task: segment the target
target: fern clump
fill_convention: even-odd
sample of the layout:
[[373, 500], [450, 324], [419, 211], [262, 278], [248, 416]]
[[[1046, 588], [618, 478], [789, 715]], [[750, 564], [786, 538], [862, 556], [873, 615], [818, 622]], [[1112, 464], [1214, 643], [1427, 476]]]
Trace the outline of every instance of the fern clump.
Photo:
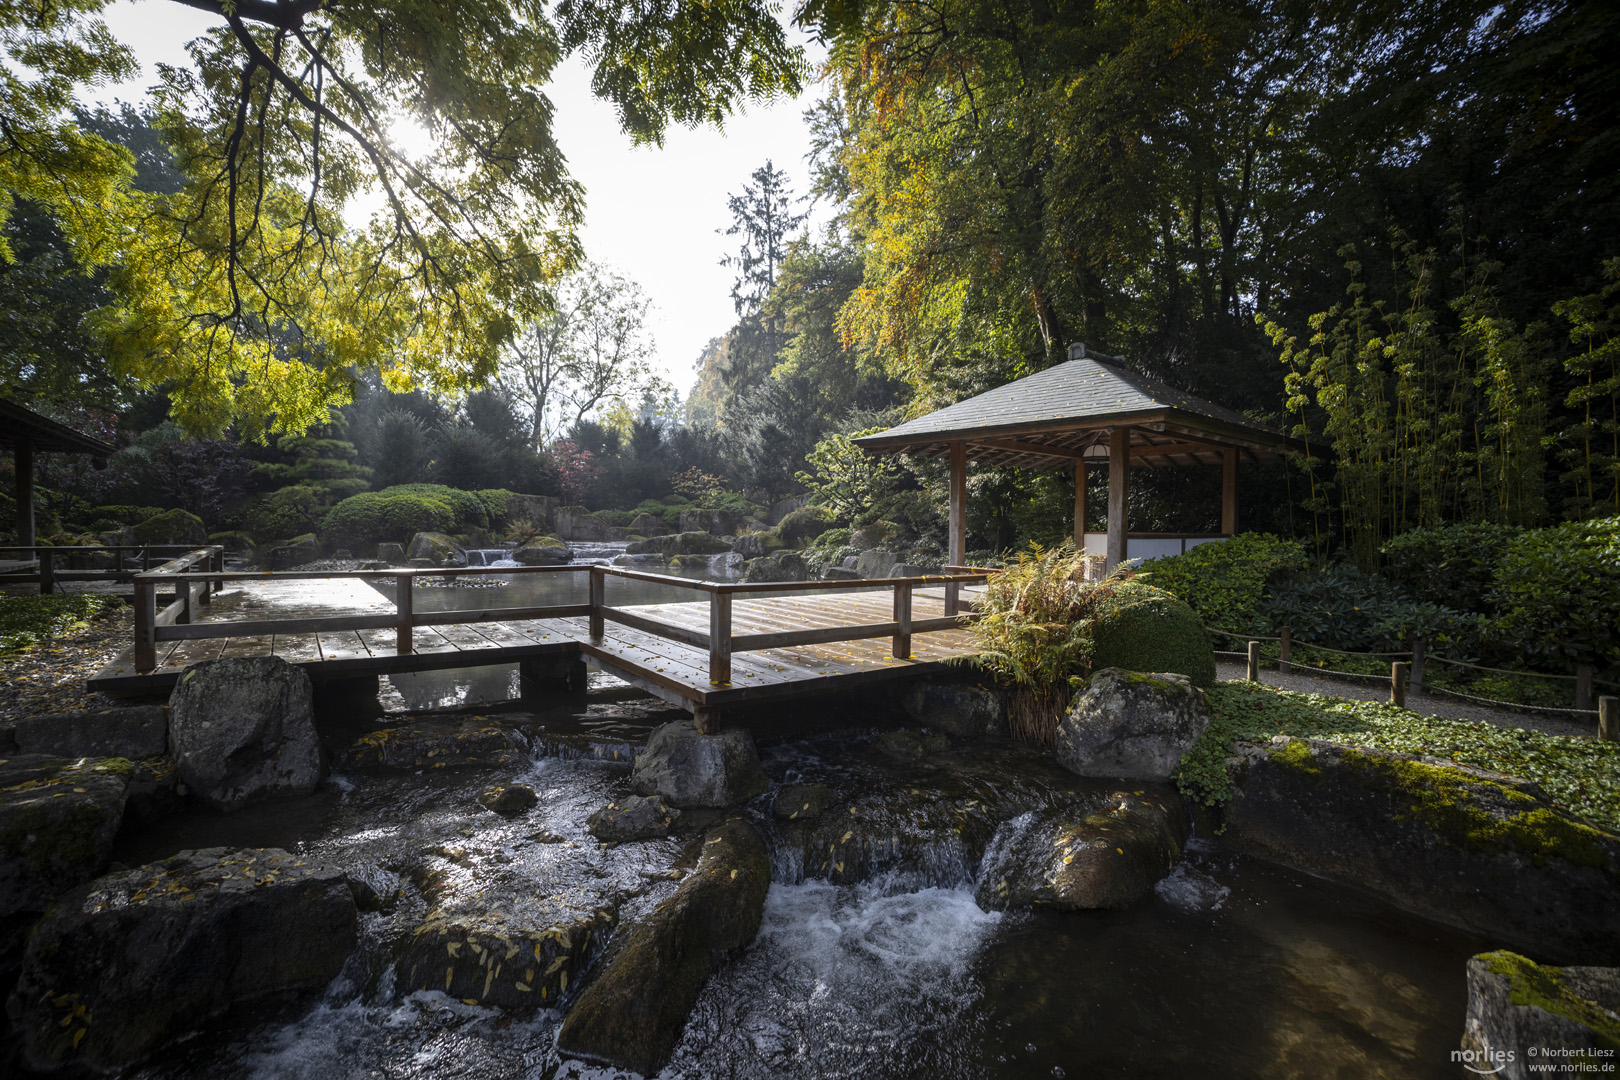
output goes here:
[[1100, 581], [1088, 581], [1089, 570], [1098, 557], [1077, 552], [1069, 541], [1049, 549], [1036, 544], [1009, 561], [1003, 571], [990, 577], [983, 597], [976, 606], [980, 618], [969, 625], [978, 646], [971, 663], [990, 673], [1010, 689], [1009, 726], [1014, 737], [1041, 747], [1050, 747], [1069, 704], [1074, 685], [1089, 676], [1092, 624], [1102, 606], [1130, 573], [1122, 568]]

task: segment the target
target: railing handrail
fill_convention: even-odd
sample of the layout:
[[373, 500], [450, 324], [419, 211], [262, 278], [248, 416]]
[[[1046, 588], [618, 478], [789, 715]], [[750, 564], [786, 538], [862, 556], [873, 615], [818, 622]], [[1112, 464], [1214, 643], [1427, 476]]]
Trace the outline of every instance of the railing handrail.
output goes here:
[[55, 552], [93, 551], [128, 551], [167, 550], [190, 551], [196, 549], [196, 545], [181, 543], [120, 545], [116, 544], [92, 545], [0, 545], [0, 551], [32, 551]]

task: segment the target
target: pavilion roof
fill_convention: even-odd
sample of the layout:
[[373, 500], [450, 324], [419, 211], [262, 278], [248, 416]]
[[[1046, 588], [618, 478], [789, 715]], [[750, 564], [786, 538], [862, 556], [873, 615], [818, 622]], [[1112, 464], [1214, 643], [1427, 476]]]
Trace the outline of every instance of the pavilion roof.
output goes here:
[[26, 437], [36, 452], [81, 453], [106, 458], [117, 452], [115, 446], [79, 433], [57, 422], [6, 399], [0, 399], [0, 446], [13, 449], [19, 437]]
[[1229, 447], [1251, 462], [1276, 458], [1284, 448], [1304, 449], [1306, 445], [1231, 409], [1212, 403], [1125, 368], [1116, 358], [1078, 357], [855, 442], [870, 451], [946, 458], [952, 443], [967, 443], [970, 458], [981, 464], [1039, 468], [1069, 467], [1092, 444], [1108, 445], [1108, 429], [1124, 426], [1129, 430], [1132, 465], [1218, 464]]

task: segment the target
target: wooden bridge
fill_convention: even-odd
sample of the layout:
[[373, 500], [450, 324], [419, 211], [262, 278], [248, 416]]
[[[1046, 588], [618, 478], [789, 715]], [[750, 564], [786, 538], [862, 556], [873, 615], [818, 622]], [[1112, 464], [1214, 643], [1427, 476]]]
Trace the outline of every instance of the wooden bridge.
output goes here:
[[[858, 581], [739, 583], [701, 581], [599, 565], [272, 573], [223, 572], [218, 549], [203, 547], [135, 578], [134, 646], [87, 681], [90, 688], [124, 695], [166, 692], [190, 664], [217, 658], [274, 655], [304, 665], [315, 681], [346, 680], [448, 668], [517, 663], [534, 676], [559, 684], [583, 682], [576, 673], [587, 663], [693, 712], [698, 727], [708, 730], [721, 710], [737, 704], [839, 690], [915, 675], [975, 650], [965, 622], [973, 617], [968, 593], [987, 579], [984, 571]], [[439, 611], [416, 610], [416, 578], [536, 574], [588, 575], [587, 601], [578, 604]], [[605, 601], [609, 576], [691, 591], [693, 601], [612, 607]], [[173, 587], [177, 600], [158, 610], [156, 592]], [[222, 595], [226, 584], [242, 586]]]

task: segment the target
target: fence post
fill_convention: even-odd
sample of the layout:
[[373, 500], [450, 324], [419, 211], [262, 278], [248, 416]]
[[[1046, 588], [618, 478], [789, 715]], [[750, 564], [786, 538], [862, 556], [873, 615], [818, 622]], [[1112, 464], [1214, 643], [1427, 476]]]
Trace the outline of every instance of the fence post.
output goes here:
[[412, 593], [413, 575], [400, 573], [396, 578], [396, 654], [405, 655], [413, 651], [412, 629], [413, 623], [413, 597]]
[[944, 615], [948, 617], [955, 616], [959, 613], [960, 601], [960, 585], [955, 581], [946, 582], [944, 590]]
[[1399, 660], [1391, 663], [1390, 702], [1398, 707], [1405, 707], [1407, 683], [1407, 665]]
[[1251, 640], [1247, 645], [1247, 681], [1259, 683], [1259, 670], [1260, 642]]
[[1575, 708], [1579, 710], [1590, 710], [1593, 706], [1593, 684], [1595, 672], [1595, 667], [1591, 664], [1579, 664], [1576, 669], [1575, 692]]
[[120, 545], [116, 545], [112, 548], [115, 559], [114, 573], [121, 573], [124, 569], [124, 548]]
[[181, 610], [175, 621], [177, 625], [189, 624], [193, 621], [194, 587], [195, 583], [189, 580], [179, 580], [175, 582], [177, 599], [181, 602]]
[[600, 566], [594, 565], [589, 569], [589, 635], [592, 640], [600, 640], [605, 634], [605, 620], [603, 614], [605, 603], [605, 572]]
[[1291, 648], [1291, 627], [1283, 626], [1279, 631], [1280, 641], [1279, 672], [1286, 672], [1290, 670]]
[[134, 657], [135, 667], [138, 672], [152, 671], [156, 666], [155, 645], [155, 621], [156, 615], [154, 582], [137, 575], [133, 580], [134, 622]]
[[893, 607], [894, 620], [897, 624], [897, 630], [893, 640], [892, 655], [898, 659], [910, 659], [912, 644], [912, 586], [908, 584], [896, 584], [894, 588]]
[[43, 549], [37, 552], [40, 578], [39, 591], [41, 595], [50, 595], [54, 589], [54, 568], [51, 550]]
[[1418, 634], [1412, 638], [1412, 658], [1409, 679], [1409, 687], [1413, 693], [1421, 694], [1423, 690], [1425, 666], [1426, 662], [1426, 639], [1424, 635]]
[[731, 680], [731, 616], [732, 612], [731, 593], [716, 591], [710, 593], [709, 676], [711, 685], [729, 685]]
[[1613, 742], [1620, 742], [1620, 697], [1606, 695], [1599, 698], [1598, 706], [1599, 718], [1599, 740]]

